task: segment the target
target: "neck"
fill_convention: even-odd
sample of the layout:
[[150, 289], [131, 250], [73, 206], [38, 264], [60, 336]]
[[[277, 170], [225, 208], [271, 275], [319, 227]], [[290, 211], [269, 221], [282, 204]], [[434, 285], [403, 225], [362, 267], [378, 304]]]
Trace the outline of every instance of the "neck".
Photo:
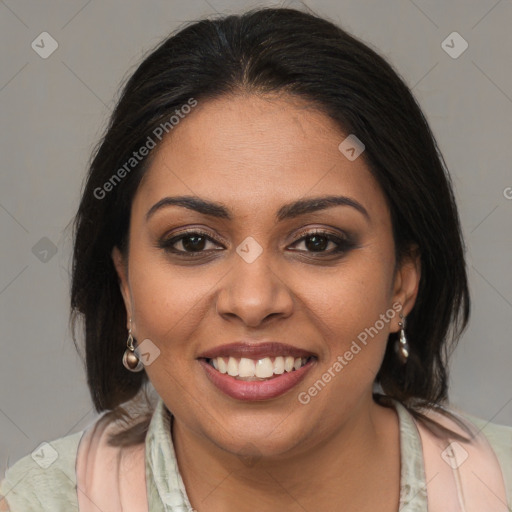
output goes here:
[[273, 457], [259, 457], [257, 447], [247, 446], [247, 455], [233, 454], [221, 449], [209, 440], [199, 436], [174, 418], [172, 433], [178, 464], [191, 504], [197, 512], [235, 511], [239, 512], [252, 511], [256, 508], [267, 511], [340, 510], [398, 510], [400, 474], [400, 451], [398, 419], [395, 411], [376, 404], [370, 397], [370, 401], [363, 403], [340, 428], [328, 434], [321, 432], [321, 428], [292, 452]]

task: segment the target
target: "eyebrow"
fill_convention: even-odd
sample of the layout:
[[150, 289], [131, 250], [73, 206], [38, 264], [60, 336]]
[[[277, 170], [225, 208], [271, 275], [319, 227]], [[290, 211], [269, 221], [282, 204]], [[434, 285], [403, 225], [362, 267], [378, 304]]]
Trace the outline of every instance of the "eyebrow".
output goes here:
[[[337, 206], [349, 206], [360, 212], [370, 222], [370, 217], [366, 209], [357, 200], [344, 196], [321, 196], [299, 200], [283, 205], [276, 213], [276, 221], [282, 221], [288, 219], [292, 219], [305, 214], [314, 212]], [[177, 196], [173, 197], [164, 197], [152, 206], [146, 214], [146, 223], [154, 213], [163, 208], [171, 206], [178, 206], [193, 210], [205, 215], [223, 219], [232, 220], [233, 218], [229, 210], [222, 204], [199, 198], [195, 196]]]

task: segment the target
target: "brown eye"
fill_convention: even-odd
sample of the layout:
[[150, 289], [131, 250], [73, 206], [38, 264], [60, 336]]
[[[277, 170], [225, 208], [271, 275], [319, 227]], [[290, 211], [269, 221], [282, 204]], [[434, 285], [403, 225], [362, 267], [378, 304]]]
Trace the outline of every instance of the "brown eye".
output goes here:
[[194, 252], [201, 251], [205, 248], [207, 241], [206, 237], [199, 235], [189, 235], [191, 236], [182, 237], [180, 241], [185, 251], [189, 251]]
[[356, 245], [350, 238], [344, 238], [325, 231], [314, 231], [305, 234], [292, 245], [296, 246], [302, 244], [304, 245], [305, 249], [294, 249], [302, 252], [315, 253], [329, 255], [346, 252], [347, 251]]
[[189, 254], [206, 252], [213, 248], [208, 248], [208, 244], [219, 245], [216, 241], [205, 233], [198, 231], [189, 231], [191, 232], [186, 232], [165, 240], [161, 240], [158, 244], [159, 247], [169, 252], [177, 254]]
[[315, 252], [322, 251], [326, 250], [328, 246], [331, 241], [325, 236], [315, 234], [307, 237], [305, 237], [305, 245], [308, 250]]

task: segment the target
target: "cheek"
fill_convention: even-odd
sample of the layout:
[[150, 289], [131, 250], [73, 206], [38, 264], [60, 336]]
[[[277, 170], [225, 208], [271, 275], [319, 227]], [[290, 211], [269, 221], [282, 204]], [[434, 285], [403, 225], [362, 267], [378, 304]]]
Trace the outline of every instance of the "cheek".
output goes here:
[[197, 317], [202, 314], [207, 302], [208, 292], [211, 288], [211, 283], [204, 277], [204, 273], [190, 271], [182, 273], [165, 265], [161, 266], [153, 265], [150, 272], [142, 272], [138, 275], [134, 272], [132, 279], [132, 288], [134, 296], [137, 335], [152, 339], [161, 349], [170, 350], [181, 346], [180, 341], [185, 340], [198, 325]]
[[340, 356], [346, 355], [345, 359], [350, 362], [350, 366], [365, 366], [376, 372], [382, 359], [393, 320], [397, 313], [391, 306], [393, 263], [382, 257], [369, 257], [365, 255], [353, 260], [351, 265], [347, 265], [346, 269], [341, 269], [336, 277], [326, 281], [322, 301], [317, 303], [317, 314], [323, 320], [323, 336], [330, 341], [329, 359], [332, 363]]
[[136, 317], [137, 335], [138, 340], [150, 339], [158, 349], [158, 357], [150, 364], [145, 367], [145, 371], [156, 390], [174, 410], [183, 410], [182, 414], [187, 414], [190, 400], [198, 400], [197, 392], [189, 387], [191, 363], [195, 356], [195, 345], [189, 341], [199, 336], [196, 333], [200, 328], [206, 305], [208, 292], [212, 285], [203, 274], [189, 270], [185, 272], [157, 263], [153, 263], [150, 271], [132, 272], [132, 288], [135, 305], [134, 316]]

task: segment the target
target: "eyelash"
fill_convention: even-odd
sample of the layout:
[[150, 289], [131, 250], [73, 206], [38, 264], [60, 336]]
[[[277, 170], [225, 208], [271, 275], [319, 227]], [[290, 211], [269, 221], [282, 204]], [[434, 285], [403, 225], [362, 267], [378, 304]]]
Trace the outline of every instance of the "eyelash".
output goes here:
[[[331, 256], [344, 253], [356, 246], [356, 243], [352, 241], [349, 237], [339, 237], [329, 232], [318, 229], [314, 229], [304, 231], [299, 233], [299, 238], [292, 243], [292, 246], [308, 238], [315, 236], [320, 236], [337, 245], [335, 249], [328, 251], [322, 251], [315, 253], [315, 251], [296, 251], [299, 252], [304, 252], [316, 255], [315, 257]], [[158, 242], [157, 246], [169, 253], [181, 256], [196, 258], [203, 256], [209, 250], [203, 250], [195, 252], [179, 250], [172, 248], [175, 244], [184, 239], [195, 236], [203, 237], [208, 241], [219, 244], [221, 243], [202, 230], [196, 229], [184, 231], [175, 236], [168, 239], [163, 239]]]

